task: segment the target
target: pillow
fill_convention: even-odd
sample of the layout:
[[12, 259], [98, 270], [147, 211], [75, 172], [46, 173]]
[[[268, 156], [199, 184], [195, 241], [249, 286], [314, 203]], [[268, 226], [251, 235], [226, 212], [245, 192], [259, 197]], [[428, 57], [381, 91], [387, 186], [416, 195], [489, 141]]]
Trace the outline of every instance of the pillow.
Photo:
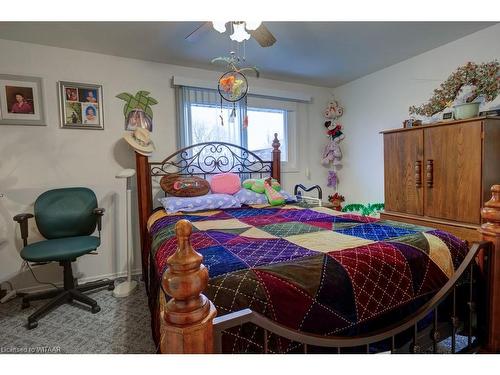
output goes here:
[[212, 177], [210, 184], [211, 189], [213, 193], [230, 194], [234, 194], [240, 190], [241, 184], [240, 179], [238, 175], [234, 173], [220, 173], [222, 174], [217, 174]]
[[[248, 189], [242, 189], [232, 196], [237, 198], [241, 204], [251, 205], [256, 204], [269, 204], [268, 200], [265, 194], [260, 194]], [[290, 194], [281, 189], [280, 194], [284, 196], [286, 202], [289, 203], [298, 202], [295, 196]]]
[[200, 197], [170, 197], [160, 198], [159, 200], [168, 214], [184, 211], [185, 212], [192, 212], [206, 210], [230, 208], [237, 208], [241, 207], [241, 203], [233, 196], [225, 194], [208, 194]]
[[209, 182], [199, 177], [193, 176], [180, 176], [176, 174], [171, 174], [162, 177], [160, 181], [160, 185], [163, 191], [172, 196], [181, 197], [195, 197], [205, 195], [209, 192], [210, 188]]

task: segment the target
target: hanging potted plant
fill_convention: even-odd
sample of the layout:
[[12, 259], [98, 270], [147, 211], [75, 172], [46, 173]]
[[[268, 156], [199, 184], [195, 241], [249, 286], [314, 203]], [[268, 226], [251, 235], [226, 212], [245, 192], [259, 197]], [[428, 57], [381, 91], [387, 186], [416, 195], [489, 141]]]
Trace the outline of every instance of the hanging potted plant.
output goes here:
[[409, 110], [410, 114], [432, 117], [443, 110], [448, 107], [453, 107], [456, 119], [465, 119], [474, 117], [478, 115], [481, 101], [489, 102], [494, 100], [500, 93], [500, 64], [497, 60], [486, 63], [478, 64], [470, 62], [458, 68], [435, 90], [433, 95], [428, 102], [418, 107], [412, 105]]
[[152, 132], [153, 122], [153, 112], [151, 106], [158, 104], [158, 101], [150, 96], [150, 92], [142, 90], [133, 95], [125, 92], [116, 95], [116, 97], [126, 102], [125, 103], [123, 110], [125, 118], [125, 124], [126, 130], [134, 131], [139, 126]]

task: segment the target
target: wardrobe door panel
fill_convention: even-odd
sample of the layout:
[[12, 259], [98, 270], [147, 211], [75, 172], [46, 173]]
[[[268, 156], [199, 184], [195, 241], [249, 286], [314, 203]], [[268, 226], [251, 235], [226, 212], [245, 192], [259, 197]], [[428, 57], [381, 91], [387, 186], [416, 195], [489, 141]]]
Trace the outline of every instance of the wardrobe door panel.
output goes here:
[[423, 215], [423, 187], [422, 183], [423, 151], [423, 129], [414, 129], [416, 130], [390, 133], [384, 134], [384, 163], [385, 185], [385, 210], [418, 215]]
[[445, 125], [424, 129], [424, 166], [425, 205], [424, 214], [427, 216], [469, 223], [480, 223], [481, 193], [481, 160], [482, 148], [481, 132], [482, 126], [476, 122]]

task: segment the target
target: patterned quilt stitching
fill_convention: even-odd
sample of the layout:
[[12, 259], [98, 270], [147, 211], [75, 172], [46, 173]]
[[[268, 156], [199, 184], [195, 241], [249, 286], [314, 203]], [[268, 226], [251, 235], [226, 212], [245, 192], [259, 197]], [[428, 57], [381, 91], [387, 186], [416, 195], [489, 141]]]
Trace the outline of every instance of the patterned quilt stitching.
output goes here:
[[[258, 245], [255, 242], [243, 243], [236, 245], [232, 245], [233, 247], [238, 246], [238, 250], [250, 250], [250, 254], [248, 255], [248, 259], [256, 259], [252, 257], [257, 252], [261, 251], [263, 246], [272, 243], [273, 247], [266, 250], [271, 250], [275, 248], [278, 244], [283, 243], [282, 241], [286, 242], [287, 246], [283, 247], [278, 254], [273, 254], [273, 258], [268, 262], [264, 264], [275, 264], [285, 262], [304, 257], [316, 255], [317, 254], [311, 254], [313, 251], [302, 247], [287, 241], [284, 239], [278, 238], [268, 240], [259, 245], [257, 248], [253, 248], [254, 245]], [[297, 252], [295, 251], [287, 258], [279, 261], [275, 261], [291, 246], [293, 248], [297, 247], [298, 249], [307, 251], [306, 253], [299, 257], [293, 255]], [[251, 265], [234, 251], [232, 251], [230, 247], [223, 247], [226, 249], [249, 265], [250, 268], [255, 267], [262, 264], [262, 259], [269, 255], [262, 251], [262, 255], [257, 258], [257, 260], [253, 260], [253, 264]]]
[[[220, 311], [232, 312], [240, 298], [245, 298], [244, 306], [251, 306], [276, 321], [277, 315], [268, 287], [254, 267], [284, 263], [324, 253], [319, 286], [313, 297], [292, 282], [265, 271], [266, 276], [276, 280], [304, 296], [310, 304], [301, 319], [297, 329], [302, 330], [314, 307], [318, 306], [345, 322], [346, 326], [339, 322], [334, 329], [325, 333], [321, 328], [321, 334], [330, 335], [360, 325], [421, 296], [433, 294], [435, 290], [423, 293], [423, 288], [434, 275], [431, 262], [435, 264], [426, 251], [412, 243], [401, 242], [401, 244], [417, 250], [425, 260], [415, 264], [407, 257], [405, 248], [401, 249], [396, 245], [398, 237], [425, 232], [416, 228], [393, 228], [390, 224], [376, 220], [362, 220], [354, 215], [340, 215], [338, 221], [347, 219], [360, 224], [350, 228], [332, 228], [335, 233], [376, 241], [369, 244], [360, 244], [348, 248], [344, 247], [327, 253], [293, 243], [286, 238], [288, 234], [298, 232], [303, 235], [301, 224], [319, 229], [305, 233], [333, 231], [321, 226], [314, 226], [307, 221], [330, 220], [330, 215], [306, 209], [274, 210], [264, 209], [254, 215], [248, 208], [240, 212], [236, 208], [226, 219], [234, 219], [251, 226], [247, 229], [274, 225], [278, 231], [271, 234], [280, 236], [275, 239], [249, 237], [249, 242], [237, 242], [228, 246], [226, 239], [206, 233], [195, 240], [199, 251], [217, 244], [234, 257], [249, 268], [245, 270], [232, 269], [218, 276], [217, 284], [209, 283], [212, 289], [210, 298]], [[327, 275], [327, 261], [333, 258], [344, 268], [352, 285], [353, 308], [356, 313], [356, 320], [349, 321], [335, 311], [318, 300], [319, 293], [325, 286]], [[172, 219], [158, 218], [149, 229], [153, 239], [152, 253], [156, 264], [149, 265], [161, 276], [161, 272], [156, 265], [167, 256], [171, 246], [164, 247], [164, 239], [173, 235], [173, 220], [191, 217], [180, 215]], [[441, 239], [451, 255], [454, 269], [466, 252], [462, 242], [447, 233], [431, 229], [428, 233]], [[262, 346], [255, 341], [258, 328], [243, 330], [239, 326], [237, 335], [231, 334], [245, 344], [238, 348], [247, 351], [251, 349], [250, 345]], [[415, 271], [419, 272], [418, 279], [422, 278], [417, 290], [413, 289]], [[289, 352], [300, 346], [286, 340], [288, 344], [284, 352]], [[233, 239], [244, 239], [242, 233], [235, 232]], [[283, 352], [282, 341], [277, 340], [278, 351]], [[209, 231], [231, 234], [215, 227]], [[242, 272], [237, 280], [233, 276], [234, 272]], [[296, 223], [301, 228], [295, 228], [289, 223]], [[233, 296], [221, 294], [224, 290]], [[237, 349], [235, 340], [232, 351]], [[326, 314], [319, 309], [317, 314]], [[261, 219], [264, 214], [270, 216]], [[250, 218], [248, 224], [244, 218]], [[385, 251], [387, 247], [393, 251]], [[252, 272], [252, 278], [247, 272]]]
[[[364, 264], [372, 271], [379, 274], [379, 277], [382, 276], [382, 272], [380, 272], [374, 268], [371, 264], [372, 257], [370, 255], [370, 265], [364, 261], [359, 259], [357, 252], [355, 258], [355, 267], [345, 264], [341, 261], [340, 263], [347, 269], [349, 267], [354, 274], [359, 272], [358, 263]], [[375, 288], [380, 291], [392, 300], [395, 296], [391, 296], [377, 284], [373, 282], [367, 278], [364, 278], [363, 286], [359, 289], [359, 293], [354, 292], [358, 301], [361, 294], [364, 290], [367, 282], [372, 282]], [[384, 279], [395, 287], [395, 291], [400, 290], [407, 296], [405, 301], [412, 298], [407, 292], [400, 288], [394, 281], [384, 277]], [[377, 301], [373, 296], [365, 292], [369, 299], [374, 301], [379, 307], [383, 306], [381, 302]], [[353, 258], [344, 256], [344, 251], [340, 251], [335, 254], [335, 257], [353, 259]], [[411, 283], [411, 279], [403, 273], [396, 271], [401, 277], [399, 280], [405, 279]], [[366, 320], [362, 317], [365, 315], [365, 311], [362, 311], [358, 317], [361, 320]], [[379, 312], [378, 312], [371, 317], [379, 315]], [[395, 259], [396, 259], [393, 255], [389, 255]], [[383, 253], [387, 255], [386, 251]], [[406, 266], [404, 270], [407, 270]], [[368, 308], [366, 306], [365, 310]], [[377, 281], [381, 279], [379, 278]]]

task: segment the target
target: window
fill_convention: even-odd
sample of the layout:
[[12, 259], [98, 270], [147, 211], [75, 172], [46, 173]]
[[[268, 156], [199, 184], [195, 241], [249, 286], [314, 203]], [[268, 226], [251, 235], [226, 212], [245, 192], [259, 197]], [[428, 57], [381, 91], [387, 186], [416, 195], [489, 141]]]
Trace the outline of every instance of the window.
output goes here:
[[190, 144], [213, 141], [222, 141], [241, 145], [241, 134], [239, 127], [236, 123], [230, 124], [229, 119], [230, 112], [226, 107], [222, 111], [223, 121], [224, 125], [221, 125], [221, 119], [220, 121], [221, 111], [220, 106], [218, 107], [211, 105], [192, 103], [191, 102], [189, 110], [192, 124], [191, 125]]
[[272, 142], [276, 132], [281, 143], [282, 161], [287, 161], [286, 141], [287, 111], [276, 109], [256, 108], [248, 107], [247, 112], [249, 125], [247, 129], [247, 137], [248, 149], [258, 155], [264, 160], [272, 160]]
[[[295, 118], [293, 109], [295, 103], [291, 102], [249, 96], [246, 112], [249, 124], [247, 128], [243, 127], [245, 109], [237, 103], [236, 108], [236, 119], [230, 123], [230, 114], [233, 106], [224, 103], [221, 111], [220, 98], [216, 90], [178, 86], [177, 91], [178, 98], [180, 146], [184, 147], [202, 142], [221, 141], [236, 144], [248, 149], [266, 161], [272, 159], [272, 142], [274, 138], [274, 133], [277, 133], [281, 144], [281, 160], [293, 167], [294, 163], [289, 156], [289, 140], [295, 135]], [[221, 116], [223, 120], [223, 126], [221, 122]]]

